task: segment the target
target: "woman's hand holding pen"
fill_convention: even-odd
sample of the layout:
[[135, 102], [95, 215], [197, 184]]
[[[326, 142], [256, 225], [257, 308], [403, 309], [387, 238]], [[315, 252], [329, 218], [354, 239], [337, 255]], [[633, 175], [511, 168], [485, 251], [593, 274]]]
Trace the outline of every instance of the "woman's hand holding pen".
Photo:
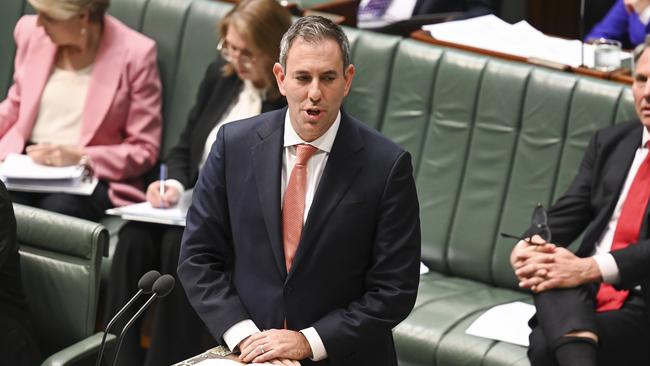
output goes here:
[[84, 154], [83, 148], [75, 146], [52, 144], [36, 144], [27, 146], [26, 151], [27, 155], [35, 162], [39, 164], [51, 166], [69, 166], [78, 164], [81, 160]]
[[161, 181], [159, 180], [150, 184], [147, 189], [146, 194], [146, 200], [154, 207], [167, 208], [176, 205], [180, 197], [180, 193], [177, 189], [173, 187], [168, 184], [164, 186], [164, 193], [162, 196], [160, 188], [161, 186]]

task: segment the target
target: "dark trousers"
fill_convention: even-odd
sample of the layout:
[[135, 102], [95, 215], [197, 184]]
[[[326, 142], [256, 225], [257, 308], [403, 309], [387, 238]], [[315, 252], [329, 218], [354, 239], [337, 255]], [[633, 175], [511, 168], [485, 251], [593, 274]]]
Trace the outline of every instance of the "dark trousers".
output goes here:
[[12, 202], [39, 208], [92, 221], [97, 221], [105, 215], [105, 210], [113, 207], [108, 195], [108, 184], [104, 181], [100, 181], [94, 191], [90, 196], [75, 195], [63, 193], [39, 193], [11, 191], [10, 195]]
[[[119, 239], [113, 259], [108, 289], [107, 304], [107, 319], [111, 318], [137, 291], [137, 283], [142, 274], [154, 268], [164, 274], [169, 273], [175, 277], [176, 285], [172, 292], [155, 303], [151, 333], [151, 342], [147, 352], [140, 347], [140, 335], [144, 317], [140, 318], [126, 334], [119, 356], [119, 365], [144, 365], [148, 366], [169, 365], [186, 359], [216, 345], [203, 323], [191, 306], [181, 285], [176, 272], [183, 229], [182, 227], [134, 222], [128, 222], [119, 233]], [[127, 321], [146, 300], [142, 299], [123, 319], [125, 320], [117, 324], [115, 332], [120, 332]]]
[[27, 315], [20, 311], [12, 311], [0, 306], [0, 364], [4, 365], [21, 366], [38, 366], [43, 360], [34, 336], [34, 332]]
[[570, 332], [579, 331], [590, 331], [598, 335], [598, 364], [603, 366], [618, 365], [650, 365], [650, 325], [644, 301], [640, 295], [631, 293], [621, 310], [598, 313], [595, 312], [595, 296], [599, 286], [591, 284], [571, 289], [560, 289], [544, 292], [534, 296], [537, 313], [530, 321], [530, 325], [533, 330], [530, 336], [530, 344], [528, 355], [532, 366], [554, 366], [558, 364], [553, 353], [559, 338]]

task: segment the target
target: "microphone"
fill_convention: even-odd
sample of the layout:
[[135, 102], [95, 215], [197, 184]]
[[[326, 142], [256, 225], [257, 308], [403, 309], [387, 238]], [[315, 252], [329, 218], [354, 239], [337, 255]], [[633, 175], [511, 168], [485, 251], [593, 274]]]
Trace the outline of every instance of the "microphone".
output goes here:
[[166, 297], [173, 289], [175, 285], [175, 281], [174, 277], [168, 274], [166, 274], [161, 276], [154, 282], [152, 287], [153, 293], [147, 301], [127, 323], [122, 330], [118, 338], [118, 344], [115, 353], [112, 365], [116, 366], [119, 353], [123, 340], [125, 334], [135, 321], [146, 309], [152, 303], [158, 298]]
[[96, 362], [96, 366], [100, 366], [101, 361], [103, 354], [107, 335], [114, 325], [117, 319], [121, 317], [126, 310], [143, 294], [147, 294], [152, 292], [152, 288], [155, 283], [161, 276], [159, 272], [155, 270], [151, 270], [142, 275], [138, 282], [138, 291], [118, 312], [109, 322], [104, 332], [101, 343], [99, 354]]

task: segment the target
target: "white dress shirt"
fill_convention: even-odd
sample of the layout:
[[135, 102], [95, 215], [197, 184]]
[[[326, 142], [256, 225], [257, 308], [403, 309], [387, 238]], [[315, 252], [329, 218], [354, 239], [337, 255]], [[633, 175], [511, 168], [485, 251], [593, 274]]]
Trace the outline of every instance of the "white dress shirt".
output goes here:
[[[318, 149], [307, 162], [307, 184], [303, 222], [305, 222], [317, 188], [320, 181], [340, 125], [341, 116], [340, 110], [334, 122], [323, 135], [308, 144], [312, 145]], [[291, 124], [289, 112], [285, 115], [284, 130], [284, 136], [281, 183], [281, 201], [282, 203], [290, 175], [296, 160], [296, 149], [295, 145], [307, 143], [299, 137]], [[246, 319], [235, 324], [224, 333], [223, 338], [230, 349], [234, 350], [242, 340], [251, 335], [260, 331], [251, 319]], [[311, 348], [313, 361], [319, 361], [327, 358], [327, 352], [321, 338], [313, 326], [300, 331], [306, 338]]]
[[641, 165], [647, 156], [649, 149], [645, 146], [650, 139], [650, 133], [647, 128], [643, 128], [642, 144], [637, 150], [633, 161], [631, 165], [622, 190], [614, 210], [606, 228], [598, 242], [596, 244], [593, 256], [600, 270], [603, 281], [614, 285], [620, 283], [620, 275], [618, 267], [613, 257], [610, 253], [617, 225], [622, 209], [623, 204], [628, 194], [631, 185]]

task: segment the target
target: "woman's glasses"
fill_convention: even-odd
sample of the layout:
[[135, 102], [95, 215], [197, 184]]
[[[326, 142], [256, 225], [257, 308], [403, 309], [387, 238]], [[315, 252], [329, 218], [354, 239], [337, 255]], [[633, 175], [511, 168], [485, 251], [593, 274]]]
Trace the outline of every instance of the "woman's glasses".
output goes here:
[[233, 64], [238, 62], [242, 67], [247, 68], [251, 68], [256, 59], [250, 50], [238, 48], [231, 45], [224, 39], [221, 39], [217, 46], [217, 49], [220, 54], [222, 58], [228, 62]]

